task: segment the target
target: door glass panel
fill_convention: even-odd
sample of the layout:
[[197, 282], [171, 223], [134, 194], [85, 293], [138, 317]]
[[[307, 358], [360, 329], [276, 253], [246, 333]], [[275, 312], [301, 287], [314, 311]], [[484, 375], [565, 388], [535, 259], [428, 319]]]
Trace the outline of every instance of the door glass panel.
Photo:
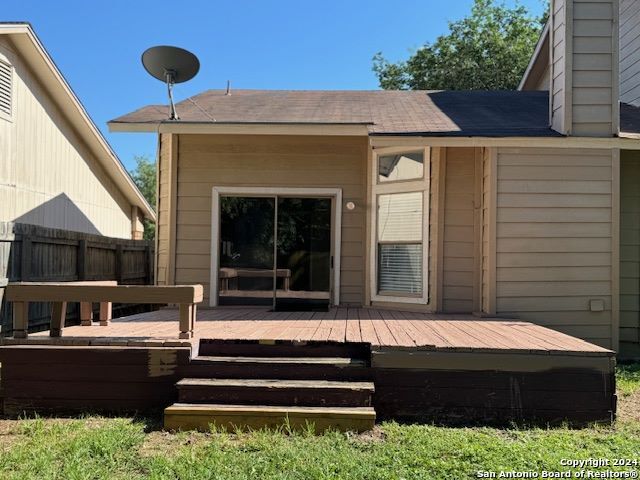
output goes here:
[[331, 200], [320, 198], [297, 198], [279, 197], [277, 213], [277, 284], [275, 305], [277, 310], [327, 310], [330, 301], [331, 275]]
[[221, 196], [220, 207], [221, 221], [220, 242], [219, 305], [272, 305], [274, 292], [273, 274], [274, 256], [274, 236], [275, 198]]

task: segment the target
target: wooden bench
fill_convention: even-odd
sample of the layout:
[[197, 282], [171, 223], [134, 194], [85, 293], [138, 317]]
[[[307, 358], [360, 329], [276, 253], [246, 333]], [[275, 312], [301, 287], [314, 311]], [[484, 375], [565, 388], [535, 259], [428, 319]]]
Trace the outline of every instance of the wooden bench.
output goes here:
[[14, 338], [28, 338], [28, 303], [33, 302], [52, 302], [50, 337], [60, 337], [65, 324], [67, 303], [81, 303], [81, 325], [92, 325], [92, 303], [100, 303], [100, 326], [108, 326], [112, 318], [112, 303], [145, 304], [178, 304], [180, 309], [179, 328], [179, 338], [184, 339], [192, 338], [195, 325], [196, 311], [196, 304], [203, 301], [203, 285], [175, 286], [129, 286], [119, 285], [115, 282], [83, 282], [49, 283], [22, 282], [8, 284], [5, 292], [7, 300], [13, 303], [13, 328]]
[[[272, 278], [275, 272], [271, 269], [231, 268], [223, 267], [219, 269], [219, 278], [221, 282], [221, 290], [225, 291], [230, 289], [230, 279], [243, 277], [246, 278]], [[276, 269], [276, 278], [283, 278], [283, 289], [288, 292], [290, 284], [291, 270], [287, 269]]]

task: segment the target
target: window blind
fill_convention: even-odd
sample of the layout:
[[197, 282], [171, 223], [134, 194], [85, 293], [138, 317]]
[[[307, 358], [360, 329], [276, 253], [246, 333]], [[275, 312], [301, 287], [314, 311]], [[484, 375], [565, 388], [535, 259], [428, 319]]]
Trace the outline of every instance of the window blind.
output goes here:
[[409, 294], [422, 295], [422, 243], [416, 244], [379, 244], [378, 281], [378, 287], [380, 292], [395, 292], [405, 294]]
[[378, 195], [378, 291], [415, 295], [422, 295], [422, 270], [423, 260], [422, 255], [423, 207], [423, 192], [410, 192]]

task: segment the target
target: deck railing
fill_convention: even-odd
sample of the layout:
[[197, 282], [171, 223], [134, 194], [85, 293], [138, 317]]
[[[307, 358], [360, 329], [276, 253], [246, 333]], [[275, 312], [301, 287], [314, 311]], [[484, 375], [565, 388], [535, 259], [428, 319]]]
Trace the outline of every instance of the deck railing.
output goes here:
[[10, 283], [6, 290], [7, 301], [13, 302], [13, 330], [14, 338], [28, 338], [28, 306], [30, 302], [52, 302], [52, 308], [50, 332], [51, 337], [61, 336], [65, 324], [67, 303], [80, 303], [81, 325], [92, 325], [92, 305], [96, 303], [100, 304], [99, 320], [101, 326], [108, 326], [112, 318], [112, 303], [158, 304], [179, 304], [179, 338], [188, 339], [193, 337], [196, 317], [196, 305], [203, 300], [203, 285], [159, 286], [145, 286], [119, 285], [114, 281], [91, 282], [42, 283], [30, 282]]

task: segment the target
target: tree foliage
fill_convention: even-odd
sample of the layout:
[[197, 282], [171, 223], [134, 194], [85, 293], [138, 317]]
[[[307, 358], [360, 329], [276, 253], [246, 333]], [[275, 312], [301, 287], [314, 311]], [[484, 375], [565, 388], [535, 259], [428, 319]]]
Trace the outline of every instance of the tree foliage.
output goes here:
[[492, 0], [475, 0], [470, 14], [465, 18], [449, 23], [449, 33], [439, 37], [432, 43], [427, 43], [410, 56], [408, 60], [390, 64], [379, 51], [373, 58], [373, 68], [382, 89], [439, 90], [509, 90], [517, 87], [533, 52], [546, 18], [533, 16], [526, 7], [517, 4], [512, 8]]
[[[155, 163], [145, 156], [135, 156], [134, 160], [137, 166], [129, 172], [134, 182], [148, 203], [154, 208], [156, 203], [156, 167]], [[144, 240], [153, 240], [155, 237], [155, 226], [152, 221], [144, 219]]]

